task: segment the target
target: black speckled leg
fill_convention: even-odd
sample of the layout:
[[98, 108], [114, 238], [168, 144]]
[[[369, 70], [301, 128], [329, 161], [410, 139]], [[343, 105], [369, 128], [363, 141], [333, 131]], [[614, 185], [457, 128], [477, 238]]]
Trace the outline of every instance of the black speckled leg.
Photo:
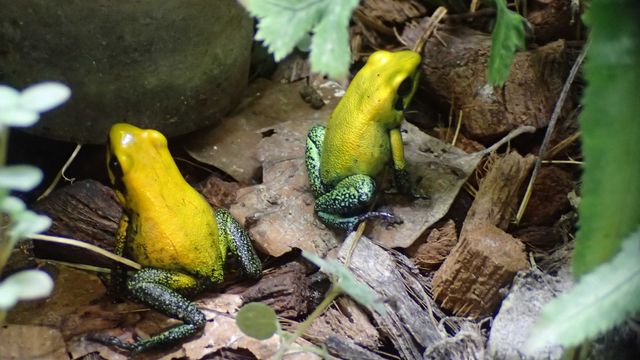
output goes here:
[[306, 141], [305, 154], [305, 165], [306, 165], [309, 183], [315, 198], [317, 198], [325, 193], [320, 174], [320, 167], [322, 151], [322, 146], [326, 128], [321, 125], [315, 125], [309, 130]]
[[316, 199], [315, 209], [318, 215], [325, 224], [347, 230], [351, 230], [359, 223], [370, 218], [384, 218], [389, 221], [395, 219], [392, 214], [385, 212], [366, 212], [362, 214], [351, 216], [347, 216], [363, 210], [370, 204], [374, 196], [376, 187], [375, 182], [371, 177], [364, 175], [354, 175], [344, 179], [331, 191]]
[[243, 275], [252, 278], [257, 278], [261, 275], [262, 267], [261, 262], [254, 249], [249, 235], [245, 230], [226, 209], [218, 209], [215, 212], [216, 219], [218, 225], [219, 239], [225, 242], [228, 248], [231, 252], [238, 260]]
[[176, 326], [150, 338], [132, 343], [126, 343], [115, 337], [106, 337], [98, 335], [91, 336], [92, 339], [110, 345], [137, 352], [144, 351], [148, 349], [181, 341], [185, 338], [193, 335], [205, 326], [206, 320], [204, 314], [200, 311], [185, 297], [173, 289], [179, 289], [185, 292], [197, 291], [197, 281], [190, 276], [179, 273], [150, 268], [146, 268], [139, 271], [128, 280], [127, 285], [131, 297], [170, 317], [182, 320], [184, 324]]
[[376, 211], [374, 212], [368, 212], [361, 215], [354, 216], [350, 217], [343, 217], [336, 215], [320, 212], [317, 213], [318, 217], [326, 224], [339, 228], [346, 230], [349, 232], [353, 231], [357, 226], [361, 222], [371, 218], [381, 218], [385, 221], [392, 222], [396, 219], [394, 215], [388, 212], [380, 212]]

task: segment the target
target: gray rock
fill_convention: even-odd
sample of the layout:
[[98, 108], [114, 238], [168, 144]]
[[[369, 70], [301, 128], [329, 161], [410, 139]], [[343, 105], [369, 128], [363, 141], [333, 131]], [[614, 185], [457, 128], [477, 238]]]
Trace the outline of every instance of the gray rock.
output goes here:
[[560, 359], [563, 350], [560, 346], [549, 347], [530, 357], [525, 356], [522, 351], [532, 326], [539, 315], [544, 305], [560, 293], [569, 290], [573, 285], [569, 271], [566, 267], [555, 276], [551, 276], [536, 269], [520, 272], [516, 275], [511, 290], [502, 305], [492, 325], [487, 346], [489, 357], [493, 359]]
[[32, 133], [60, 140], [95, 143], [104, 142], [111, 124], [124, 121], [148, 128], [156, 128], [169, 136], [182, 134], [213, 123], [235, 106], [247, 82], [252, 39], [252, 21], [243, 8], [234, 0], [195, 0], [187, 2], [176, 0], [157, 1], [149, 0], [112, 2], [100, 1], [0, 0], [0, 82], [19, 88], [46, 80], [62, 81], [72, 88], [72, 99], [62, 107], [46, 114], [36, 127], [29, 129]]

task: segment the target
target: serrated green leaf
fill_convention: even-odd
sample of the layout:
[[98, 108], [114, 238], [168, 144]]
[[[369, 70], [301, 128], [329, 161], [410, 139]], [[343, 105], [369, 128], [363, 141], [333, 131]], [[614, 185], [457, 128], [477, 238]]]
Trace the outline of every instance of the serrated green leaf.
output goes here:
[[593, 337], [621, 323], [626, 318], [640, 311], [640, 230], [636, 232], [626, 239], [622, 246], [622, 251], [610, 262], [603, 264], [581, 278], [578, 284], [570, 291], [558, 297], [545, 306], [541, 316], [532, 329], [532, 335], [527, 344], [527, 352], [533, 353], [549, 345], [558, 345], [571, 346]]
[[640, 24], [640, 8], [634, 0], [614, 2], [594, 0], [585, 16], [585, 21], [590, 27], [590, 44], [584, 69], [587, 84], [582, 101], [584, 108], [578, 120], [582, 136], [582, 150], [585, 160], [582, 181], [582, 192], [579, 210], [579, 225], [573, 257], [573, 274], [578, 277], [613, 257], [619, 249], [621, 241], [640, 225], [640, 162], [637, 157], [640, 152], [640, 134], [638, 90], [640, 83]]
[[324, 272], [335, 277], [334, 286], [338, 287], [343, 292], [347, 294], [357, 302], [364, 306], [369, 307], [383, 315], [386, 311], [380, 302], [376, 293], [366, 285], [356, 280], [351, 272], [344, 265], [334, 259], [326, 260], [319, 257], [314, 254], [303, 251], [302, 255], [317, 266]]
[[42, 172], [39, 168], [27, 165], [12, 165], [14, 166], [0, 167], [0, 188], [22, 191], [27, 191], [31, 190], [41, 182], [43, 176]]
[[346, 76], [351, 60], [349, 45], [348, 27], [351, 14], [353, 10], [358, 4], [359, 0], [344, 0], [333, 6], [328, 8], [324, 17], [315, 28], [311, 44], [311, 48], [310, 61], [312, 69], [323, 69], [320, 72], [328, 74], [332, 77], [337, 78]]
[[504, 0], [494, 0], [497, 9], [496, 22], [492, 34], [492, 42], [488, 67], [488, 79], [490, 84], [496, 86], [502, 86], [507, 80], [516, 50], [524, 48], [524, 19], [518, 14], [508, 9]]
[[281, 60], [291, 52], [297, 44], [301, 43], [309, 33], [314, 33], [311, 42], [311, 63], [312, 71], [328, 75], [332, 77], [342, 77], [347, 73], [350, 60], [350, 53], [348, 39], [348, 24], [352, 12], [360, 0], [252, 0], [247, 2], [247, 7], [251, 15], [258, 18], [256, 40], [262, 40], [277, 61]]
[[253, 302], [244, 305], [238, 312], [236, 316], [236, 324], [243, 333], [258, 340], [265, 340], [271, 337], [278, 330], [278, 322], [275, 311], [270, 307], [265, 304], [257, 302]]
[[0, 310], [7, 310], [14, 306], [19, 300], [31, 300], [49, 296], [53, 288], [53, 282], [50, 276], [44, 272], [39, 270], [25, 270], [12, 275], [0, 283]]
[[40, 113], [48, 111], [60, 105], [69, 99], [71, 92], [67, 86], [61, 83], [55, 82], [45, 82], [32, 85], [23, 90], [21, 94], [20, 103], [22, 108]]
[[258, 30], [255, 36], [255, 40], [262, 40], [267, 47], [274, 55], [275, 60], [279, 61], [289, 54], [293, 49], [315, 25], [320, 18], [324, 9], [324, 1], [310, 0], [250, 0], [247, 5], [250, 14], [259, 20], [257, 27]]

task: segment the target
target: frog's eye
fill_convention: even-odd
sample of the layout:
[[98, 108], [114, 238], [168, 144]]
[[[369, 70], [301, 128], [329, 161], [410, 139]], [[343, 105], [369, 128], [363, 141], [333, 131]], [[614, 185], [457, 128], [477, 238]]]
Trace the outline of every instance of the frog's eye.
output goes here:
[[109, 176], [112, 183], [115, 189], [121, 193], [125, 193], [125, 188], [124, 183], [122, 179], [124, 175], [122, 167], [118, 159], [114, 156], [109, 156], [108, 162]]
[[405, 97], [411, 93], [413, 82], [411, 77], [406, 77], [399, 86], [397, 92], [398, 96], [401, 97]]
[[111, 156], [109, 160], [108, 166], [110, 171], [116, 179], [116, 180], [123, 177], [124, 176], [123, 171], [121, 165], [119, 161], [115, 156]]

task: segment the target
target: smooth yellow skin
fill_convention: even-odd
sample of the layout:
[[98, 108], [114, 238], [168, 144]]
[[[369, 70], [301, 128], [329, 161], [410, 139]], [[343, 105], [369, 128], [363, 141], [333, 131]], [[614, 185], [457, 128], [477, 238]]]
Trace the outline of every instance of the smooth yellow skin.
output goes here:
[[404, 169], [405, 165], [400, 127], [403, 117], [402, 111], [396, 110], [394, 104], [399, 85], [408, 77], [412, 77], [411, 93], [403, 101], [405, 107], [413, 95], [418, 79], [417, 74], [421, 59], [418, 53], [411, 51], [390, 52], [377, 50], [369, 59], [363, 68], [356, 74], [342, 99], [330, 117], [326, 131], [322, 151], [320, 173], [323, 183], [330, 186], [351, 175], [361, 174], [376, 177], [392, 159], [396, 169]]
[[[216, 284], [223, 280], [223, 267], [227, 250], [224, 241], [218, 241], [218, 226], [212, 209], [205, 199], [185, 181], [168, 151], [166, 138], [158, 131], [143, 129], [127, 124], [115, 124], [110, 131], [110, 157], [116, 156], [122, 169], [120, 188], [115, 191], [130, 217], [121, 223], [120, 236], [127, 236], [118, 240], [118, 246], [125, 247], [132, 258], [143, 266], [179, 272], [172, 279], [174, 289], [196, 287], [197, 278], [209, 279]], [[109, 171], [112, 182], [118, 183], [118, 174]]]

